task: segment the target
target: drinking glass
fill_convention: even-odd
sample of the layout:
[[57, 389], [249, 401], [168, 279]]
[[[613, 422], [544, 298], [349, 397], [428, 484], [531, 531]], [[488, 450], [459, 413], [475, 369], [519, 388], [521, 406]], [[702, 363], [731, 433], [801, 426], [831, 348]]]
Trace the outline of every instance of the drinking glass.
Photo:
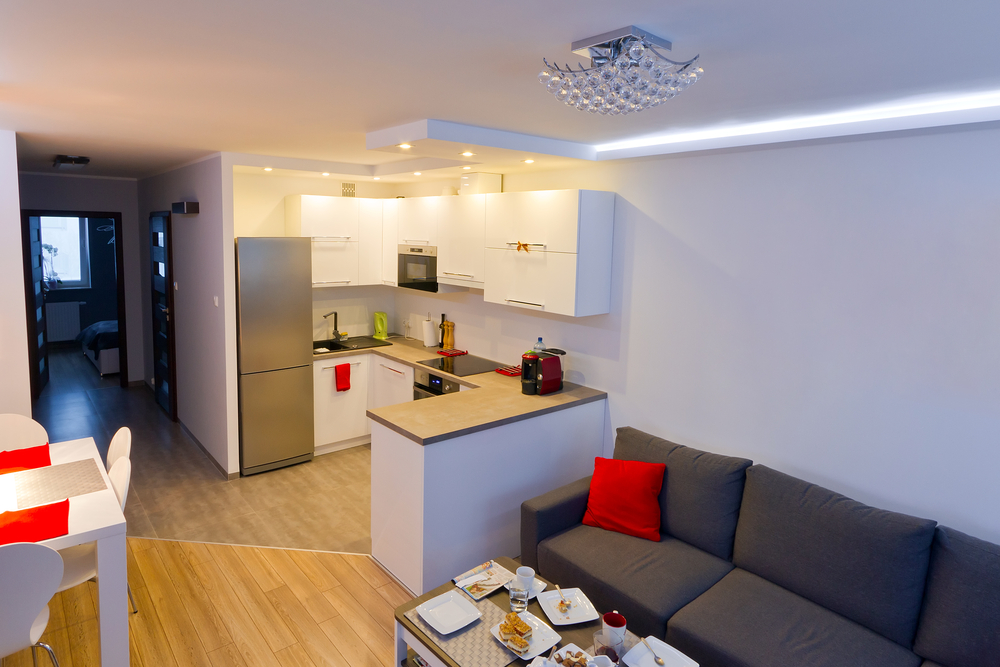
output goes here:
[[522, 583], [515, 577], [510, 583], [509, 594], [511, 611], [518, 613], [527, 610], [529, 593], [528, 589], [524, 588]]
[[622, 654], [623, 645], [623, 641], [615, 637], [611, 637], [605, 634], [604, 630], [598, 630], [593, 634], [594, 648], [594, 655], [606, 655], [614, 664], [618, 664]]

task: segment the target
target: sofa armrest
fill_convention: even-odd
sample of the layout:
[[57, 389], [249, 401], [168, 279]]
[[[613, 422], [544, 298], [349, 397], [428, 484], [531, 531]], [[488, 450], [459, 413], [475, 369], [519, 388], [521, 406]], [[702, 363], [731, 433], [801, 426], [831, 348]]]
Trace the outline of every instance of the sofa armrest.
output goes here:
[[540, 541], [561, 531], [581, 523], [587, 507], [591, 477], [587, 477], [526, 501], [521, 505], [521, 563], [537, 570], [537, 547]]

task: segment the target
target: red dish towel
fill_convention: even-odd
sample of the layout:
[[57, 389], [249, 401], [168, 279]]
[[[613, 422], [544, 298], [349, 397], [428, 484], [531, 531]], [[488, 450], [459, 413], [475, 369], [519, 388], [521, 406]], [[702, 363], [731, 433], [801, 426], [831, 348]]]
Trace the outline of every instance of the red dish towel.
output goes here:
[[336, 391], [339, 392], [350, 390], [351, 386], [350, 381], [350, 363], [335, 365], [335, 371]]
[[9, 511], [0, 514], [0, 545], [19, 542], [37, 542], [65, 535], [69, 532], [68, 527], [69, 499], [54, 503], [22, 510]]
[[0, 451], [0, 474], [2, 474], [43, 467], [51, 465], [48, 442], [45, 445], [8, 451]]

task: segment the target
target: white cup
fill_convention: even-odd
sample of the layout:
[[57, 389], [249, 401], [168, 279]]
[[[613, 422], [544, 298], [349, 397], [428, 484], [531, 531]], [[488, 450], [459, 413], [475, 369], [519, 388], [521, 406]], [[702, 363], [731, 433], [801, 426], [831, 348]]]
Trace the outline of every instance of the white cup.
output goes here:
[[623, 645], [626, 633], [626, 618], [615, 610], [615, 611], [607, 613], [602, 616], [602, 626], [605, 636], [612, 645]]
[[523, 566], [517, 568], [516, 575], [519, 582], [519, 587], [528, 591], [529, 596], [530, 596], [534, 582], [535, 572], [531, 567]]
[[587, 663], [587, 667], [613, 667], [614, 664], [608, 656], [603, 655], [599, 655], [591, 658]]

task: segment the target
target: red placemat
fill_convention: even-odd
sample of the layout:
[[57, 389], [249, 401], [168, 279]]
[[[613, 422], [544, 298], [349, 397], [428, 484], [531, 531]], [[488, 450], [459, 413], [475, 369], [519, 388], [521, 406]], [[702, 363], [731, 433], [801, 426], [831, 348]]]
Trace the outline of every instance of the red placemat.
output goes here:
[[43, 467], [51, 465], [48, 443], [39, 446], [6, 451], [0, 451], [0, 474], [4, 474]]
[[69, 532], [68, 527], [69, 498], [62, 501], [37, 507], [0, 513], [0, 545], [18, 542], [37, 542], [65, 535]]

